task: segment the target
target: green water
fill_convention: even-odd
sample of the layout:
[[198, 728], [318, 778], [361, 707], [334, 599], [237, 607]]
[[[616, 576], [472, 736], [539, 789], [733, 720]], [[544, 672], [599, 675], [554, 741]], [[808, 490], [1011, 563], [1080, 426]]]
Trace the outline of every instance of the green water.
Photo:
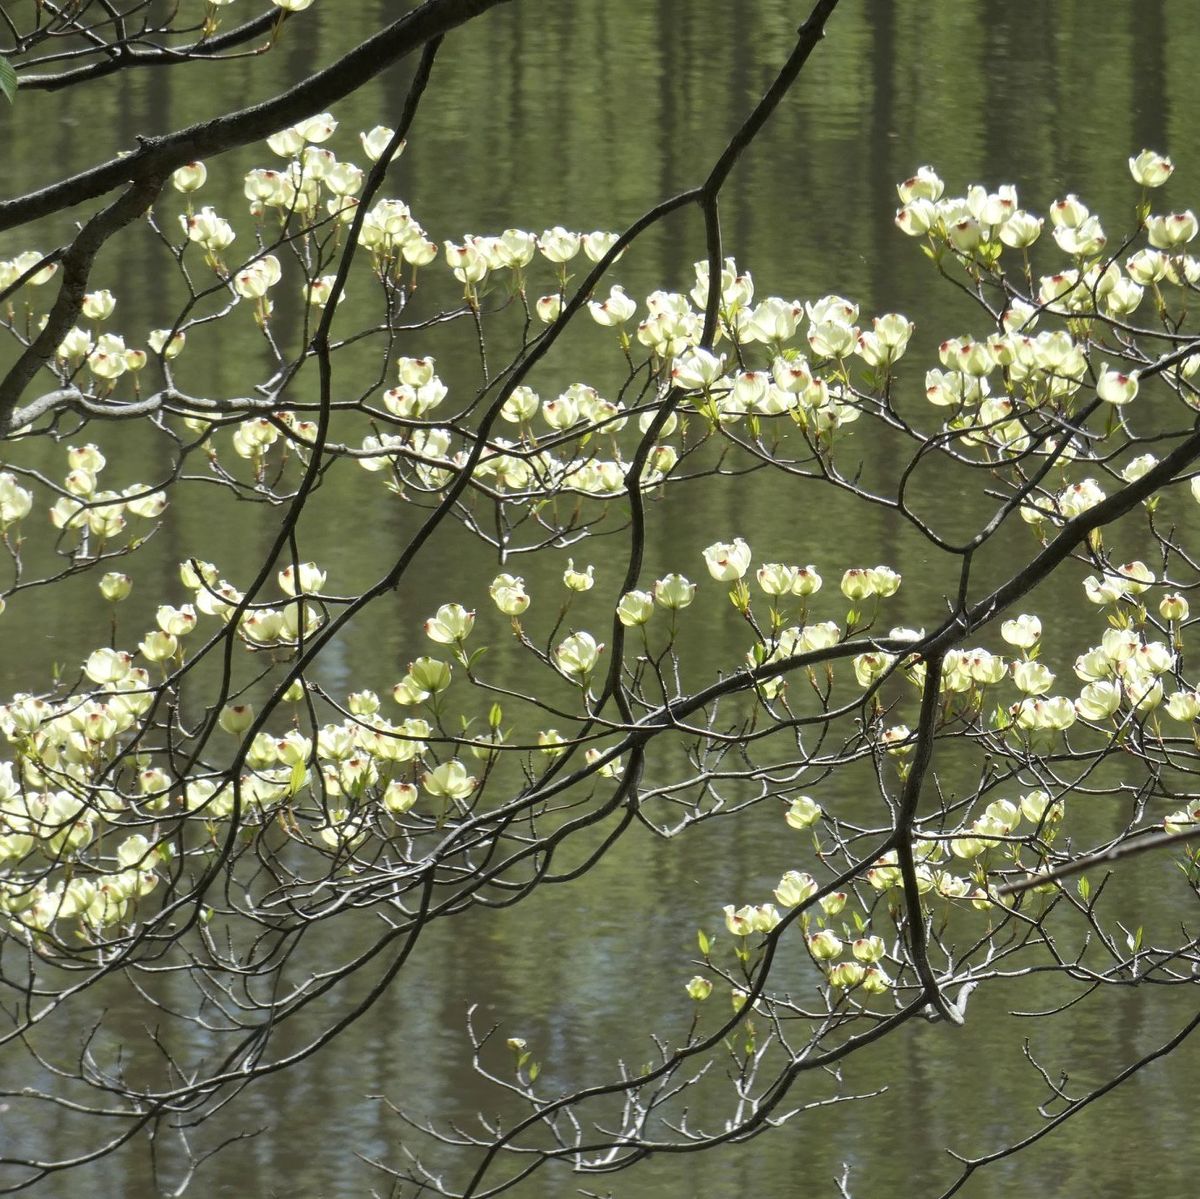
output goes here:
[[[893, 225], [894, 183], [928, 161], [958, 190], [970, 182], [1013, 182], [1034, 211], [1076, 190], [1117, 229], [1134, 198], [1124, 160], [1146, 145], [1175, 155], [1174, 197], [1197, 195], [1200, 27], [1187, 1], [844, 0], [795, 91], [739, 166], [721, 200], [727, 252], [754, 273], [758, 295], [850, 295], [868, 312], [903, 311], [919, 325], [912, 357], [974, 319]], [[569, 888], [548, 891], [508, 912], [478, 912], [433, 931], [388, 996], [323, 1054], [259, 1084], [196, 1138], [200, 1147], [234, 1131], [268, 1130], [221, 1153], [200, 1173], [192, 1194], [357, 1197], [388, 1185], [360, 1157], [398, 1163], [401, 1125], [376, 1095], [448, 1125], [496, 1103], [468, 1064], [465, 1010], [529, 1040], [556, 1086], [612, 1076], [619, 1059], [637, 1064], [652, 1054], [647, 1031], [686, 1032], [680, 985], [692, 973], [696, 925], [717, 926], [720, 904], [764, 895], [793, 860], [768, 823], [714, 822], [675, 843], [632, 833], [603, 865]], [[519, 227], [621, 228], [662, 197], [697, 183], [787, 53], [805, 7], [780, 0], [577, 0], [569, 5], [516, 1], [447, 38], [405, 154], [388, 179], [436, 240]], [[1080, 1089], [1168, 1037], [1196, 1005], [1181, 989], [1109, 994], [1046, 1022], [1008, 1015], [1063, 1000], [1056, 985], [1011, 983], [979, 996], [963, 1029], [912, 1025], [845, 1067], [845, 1090], [882, 1096], [809, 1112], [748, 1146], [653, 1160], [631, 1173], [581, 1180], [548, 1169], [510, 1192], [524, 1199], [588, 1192], [626, 1197], [833, 1195], [845, 1161], [853, 1195], [936, 1195], [956, 1174], [945, 1150], [982, 1153], [1037, 1129], [1043, 1088], [1020, 1052], [1023, 1038]], [[400, 6], [319, 1], [266, 58], [119, 76], [94, 89], [24, 95], [6, 124], [7, 192], [17, 194], [163, 131], [275, 93], [364, 36]], [[717, 538], [750, 537], [760, 560], [815, 562], [832, 579], [847, 564], [891, 562], [907, 576], [891, 611], [895, 624], [934, 624], [951, 574], [904, 525], [829, 501], [823, 489], [752, 476], [679, 489], [652, 510], [646, 576], [674, 568], [700, 576], [699, 550]], [[1196, 1065], [1184, 1050], [1088, 1110], [1061, 1135], [978, 1174], [961, 1193], [979, 1199], [1026, 1193], [1113, 1198], [1143, 1193], [1128, 1152], [1137, 1145], [1159, 1195], [1191, 1194]], [[430, 546], [401, 592], [334, 645], [319, 669], [332, 690], [390, 686], [424, 644], [419, 623], [446, 599], [481, 605], [497, 558], [458, 531]], [[181, 600], [175, 565], [186, 552], [217, 560], [228, 577], [248, 579], [279, 517], [210, 488], [200, 503], [180, 504], [157, 538], [130, 565], [138, 590], [122, 618], [135, 630], [162, 595]], [[349, 593], [384, 573], [414, 518], [362, 470], [339, 471], [305, 515], [301, 546]], [[104, 630], [85, 581], [14, 598], [0, 625], [4, 690], [39, 688], [51, 663], [71, 661]], [[645, 238], [614, 273], [631, 293], [688, 288], [705, 243], [698, 217], [686, 213]], [[145, 237], [98, 265], [94, 282], [120, 292], [124, 328], [151, 328], [174, 296], [160, 251]], [[266, 361], [251, 321], [237, 320], [186, 361], [185, 388], [236, 396]], [[41, 1185], [45, 1195], [141, 1199], [157, 1194], [144, 1145]], [[533, 383], [544, 396], [578, 380], [619, 385], [621, 360], [594, 339], [549, 362]], [[336, 109], [346, 132], [396, 120], [409, 75], [400, 66]], [[94, 427], [120, 485], [153, 475], [157, 441], [144, 430]], [[990, 508], [946, 479], [919, 479], [917, 498], [953, 532], [975, 527]], [[473, 385], [477, 366], [456, 332], [411, 337], [400, 353], [434, 353], [451, 388]], [[59, 1152], [74, 1126], [12, 1112], [0, 1126], [6, 1149]], [[270, 157], [257, 146], [210, 163], [209, 203], [238, 211], [241, 173]], [[602, 612], [623, 567], [619, 538], [573, 549], [601, 581], [579, 612]], [[737, 662], [746, 634], [723, 617], [691, 635], [706, 660]], [[532, 593], [555, 589], [567, 552], [520, 560]], [[1145, 866], [1127, 888], [1130, 907], [1150, 907], [1171, 866]], [[1018, 529], [980, 565], [982, 587], [1031, 544]], [[865, 477], [886, 478], [895, 465], [889, 445], [862, 439]], [[825, 1079], [798, 1084], [795, 1107], [834, 1093]], [[366, 916], [337, 934], [365, 947], [377, 930]], [[521, 655], [503, 646], [495, 669], [524, 679]], [[45, 247], [65, 233], [74, 212], [38, 231]], [[146, 1014], [128, 1015], [128, 1039], [139, 1039]], [[369, 309], [351, 290], [345, 321]], [[31, 244], [3, 234], [5, 256]], [[64, 1024], [58, 1031], [72, 1049], [80, 1030]], [[60, 448], [33, 463], [55, 471]], [[107, 1036], [121, 1034], [123, 1014], [113, 1012]]]

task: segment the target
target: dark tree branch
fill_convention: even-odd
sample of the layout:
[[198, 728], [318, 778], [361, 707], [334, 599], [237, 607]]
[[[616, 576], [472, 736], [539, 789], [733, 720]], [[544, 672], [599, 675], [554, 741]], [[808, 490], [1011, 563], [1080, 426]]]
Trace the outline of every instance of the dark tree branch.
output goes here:
[[10, 229], [97, 197], [127, 182], [165, 177], [179, 167], [261, 139], [353, 93], [367, 81], [432, 40], [509, 0], [430, 0], [359, 45], [330, 66], [270, 100], [158, 137], [143, 139], [135, 151], [24, 196], [0, 203], [0, 230]]

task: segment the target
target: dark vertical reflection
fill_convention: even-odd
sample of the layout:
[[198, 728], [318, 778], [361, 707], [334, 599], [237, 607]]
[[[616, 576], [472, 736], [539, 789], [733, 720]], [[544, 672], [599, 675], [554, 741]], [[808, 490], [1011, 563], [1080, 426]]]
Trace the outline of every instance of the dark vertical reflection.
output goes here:
[[[661, 124], [666, 135], [661, 141], [656, 159], [658, 194], [663, 197], [673, 194], [682, 185], [678, 165], [679, 140], [674, 134], [682, 114], [681, 78], [687, 59], [680, 46], [681, 30], [678, 23], [679, 6], [670, 0], [659, 0], [655, 8], [657, 59], [655, 90], [660, 98]], [[672, 287], [672, 275], [679, 273], [680, 265], [663, 245], [659, 276]], [[684, 22], [683, 31], [690, 27], [690, 22]]]
[[[883, 0], [840, 8], [795, 90], [740, 166], [723, 201], [728, 249], [766, 293], [809, 299], [836, 291], [862, 302], [864, 323], [877, 311], [905, 311], [926, 340], [978, 328], [978, 317], [930, 273], [916, 246], [893, 230], [894, 183], [924, 161], [938, 167], [953, 194], [971, 182], [1017, 182], [1030, 208], [1077, 188], [1117, 232], [1132, 193], [1123, 160], [1144, 144], [1175, 152], [1180, 176], [1167, 192], [1183, 207], [1200, 166], [1186, 157], [1200, 94], [1192, 0], [1148, 0], [1140, 5], [1014, 4], [993, 0]], [[375, 1013], [300, 1070], [281, 1074], [230, 1107], [224, 1132], [267, 1127], [262, 1138], [230, 1148], [202, 1172], [194, 1193], [363, 1195], [380, 1182], [354, 1155], [363, 1151], [396, 1162], [401, 1126], [365, 1095], [382, 1093], [417, 1113], [467, 1118], [497, 1101], [466, 1062], [462, 1012], [473, 1001], [509, 1035], [528, 1036], [556, 1081], [610, 1076], [620, 1055], [635, 1063], [647, 1052], [641, 1018], [677, 1033], [699, 925], [721, 937], [719, 905], [760, 900], [805, 847], [780, 835], [777, 810], [663, 843], [630, 834], [605, 866], [570, 888], [434, 930]], [[390, 172], [385, 193], [405, 199], [436, 241], [519, 226], [620, 227], [657, 200], [697, 181], [785, 56], [807, 4], [594, 0], [556, 6], [520, 0], [447, 37], [406, 153]], [[945, 1147], [988, 1150], [1022, 1124], [1040, 1095], [1019, 1050], [1024, 1028], [982, 991], [963, 1030], [924, 1026], [845, 1066], [846, 1089], [893, 1088], [889, 1099], [801, 1115], [792, 1127], [743, 1147], [669, 1160], [611, 1182], [616, 1195], [787, 1194], [798, 1175], [827, 1184], [843, 1159], [856, 1162], [851, 1191], [935, 1193]], [[42, 184], [61, 164], [87, 166], [153, 129], [180, 125], [293, 83], [403, 6], [321, 2], [288, 26], [278, 52], [218, 66], [145, 73], [87, 93], [29, 94], [0, 116], [9, 143], [8, 191]], [[907, 624], [938, 608], [944, 585], [908, 533], [791, 481], [745, 476], [704, 482], [650, 507], [648, 575], [676, 569], [701, 577], [700, 548], [719, 537], [745, 534], [764, 559], [814, 561], [827, 576], [815, 618], [841, 618], [835, 575], [843, 565], [893, 561], [906, 575], [889, 617]], [[411, 584], [334, 647], [325, 669], [342, 687], [390, 687], [408, 659], [425, 650], [419, 623], [446, 599], [480, 605], [480, 638], [493, 640], [487, 664], [519, 688], [540, 682], [481, 601], [495, 558], [464, 535], [431, 546]], [[1175, 1061], [1094, 1109], [1113, 1113], [1052, 1144], [1029, 1178], [1071, 1178], [1070, 1193], [1128, 1194], [1128, 1177], [1110, 1147], [1115, 1126], [1129, 1143], [1184, 1143], [1189, 1076]], [[121, 617], [119, 644], [135, 645], [185, 550], [216, 559], [232, 581], [244, 583], [279, 514], [232, 504], [206, 487], [129, 566], [138, 584]], [[420, 514], [356, 468], [332, 474], [304, 520], [301, 554], [326, 564], [345, 593], [377, 575]], [[12, 602], [3, 617], [9, 689], [42, 687], [49, 662], [73, 661], [93, 611], [90, 579], [70, 590]], [[1170, 1033], [1170, 1010], [1142, 1006], [1114, 1035], [1118, 1006], [1076, 1009], [1049, 1030], [1046, 1060], [1092, 1073]], [[611, 272], [640, 302], [652, 287], [688, 290], [704, 234], [694, 210], [665, 225]], [[177, 293], [162, 252], [137, 237], [111, 261], [121, 329], [138, 345]], [[184, 388], [235, 395], [256, 378], [263, 351], [253, 323], [239, 314], [179, 362]], [[362, 163], [356, 130], [397, 122], [412, 69], [404, 62], [338, 108], [337, 155]], [[56, 1181], [56, 1196], [143, 1199], [155, 1193], [140, 1146], [110, 1163]], [[613, 341], [597, 334], [549, 364], [533, 383], [545, 395], [585, 378], [611, 393], [622, 361]], [[247, 254], [255, 240], [240, 191], [243, 170], [273, 161], [261, 144], [211, 163], [205, 202], [234, 219]], [[742, 660], [748, 636], [735, 621], [714, 618], [686, 630], [695, 671]], [[454, 334], [410, 333], [398, 352], [434, 353], [457, 395], [476, 386], [479, 365]], [[158, 446], [136, 430], [95, 429], [124, 484], [151, 468]], [[590, 624], [613, 588], [623, 543], [616, 538], [581, 547], [602, 582], [572, 613]], [[519, 562], [542, 614], [557, 603], [565, 554]], [[1141, 874], [1129, 906], [1173, 920], [1168, 866]], [[314, 968], [368, 943], [376, 930], [368, 920], [304, 947]], [[975, 525], [987, 512], [933, 478], [918, 500]], [[457, 289], [431, 268], [412, 303], [415, 316], [455, 302]], [[879, 790], [867, 776], [824, 784], [878, 821]], [[918, 412], [927, 355], [914, 347], [897, 383], [899, 402]], [[1029, 1180], [1001, 1171], [972, 1180], [971, 1199], [1004, 1199]], [[1164, 1194], [1191, 1193], [1186, 1154], [1155, 1162]], [[67, 218], [48, 229], [0, 237], [5, 256], [69, 233]], [[514, 1199], [550, 1199], [572, 1185], [548, 1172], [513, 1190]], [[19, 1134], [49, 1153], [64, 1131], [49, 1119]], [[343, 324], [370, 312], [370, 283], [353, 283]], [[853, 444], [869, 472], [890, 468], [860, 428]], [[183, 202], [168, 189], [159, 205], [162, 224], [174, 235]], [[114, 1027], [133, 1042], [145, 1020], [124, 1008]], [[338, 384], [375, 365], [338, 360]], [[60, 478], [62, 447], [46, 446], [44, 469]], [[794, 994], [806, 1001], [815, 979], [795, 969]], [[296, 320], [296, 296], [279, 299], [280, 319]], [[824, 1078], [799, 1083], [797, 1096], [818, 1097]], [[304, 1042], [299, 1028], [280, 1039], [281, 1051]], [[211, 1051], [198, 1035], [188, 1052]], [[307, 374], [295, 394], [312, 397]]]
[[896, 243], [895, 230], [889, 201], [896, 181], [893, 149], [897, 137], [896, 86], [896, 7], [890, 4], [876, 5], [870, 27], [871, 76], [868, 85], [871, 89], [870, 126], [865, 135], [869, 151], [868, 176], [872, 199], [874, 245], [872, 258], [879, 262]]
[[1166, 58], [1167, 32], [1164, 0], [1142, 0], [1132, 21], [1133, 45], [1132, 57], [1137, 64], [1133, 106], [1133, 142], [1129, 152], [1136, 154], [1141, 148], [1152, 148], [1166, 153], [1168, 124], [1170, 117]]

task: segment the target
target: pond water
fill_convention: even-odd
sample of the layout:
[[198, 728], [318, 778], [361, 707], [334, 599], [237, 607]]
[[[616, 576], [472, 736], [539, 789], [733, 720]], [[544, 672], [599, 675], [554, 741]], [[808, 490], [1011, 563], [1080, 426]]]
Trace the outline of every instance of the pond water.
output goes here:
[[[1035, 212], [1076, 191], [1117, 230], [1136, 199], [1125, 159], [1146, 145], [1176, 157], [1175, 198], [1197, 195], [1200, 26], [1188, 1], [1014, 3], [990, 0], [879, 0], [841, 5], [795, 91], [736, 170], [721, 203], [727, 252], [754, 275], [758, 295], [853, 297], [865, 313], [901, 311], [918, 323], [913, 359], [944, 337], [974, 329], [972, 311], [894, 227], [895, 182], [931, 162], [953, 188], [1011, 182]], [[267, 1132], [229, 1147], [204, 1166], [193, 1194], [358, 1197], [388, 1185], [363, 1159], [398, 1163], [399, 1120], [378, 1097], [446, 1124], [492, 1108], [496, 1097], [470, 1068], [465, 1012], [527, 1040], [561, 1086], [649, 1058], [648, 1027], [679, 1036], [687, 1026], [680, 984], [692, 974], [696, 927], [716, 928], [721, 904], [765, 894], [791, 862], [787, 846], [754, 819], [710, 824], [676, 843], [631, 833], [602, 865], [569, 888], [551, 889], [508, 911], [478, 912], [434, 930], [382, 1002], [305, 1067], [276, 1075], [233, 1103], [212, 1128]], [[436, 240], [519, 227], [622, 228], [661, 198], [697, 183], [787, 53], [806, 6], [781, 0], [582, 0], [556, 6], [517, 0], [447, 38], [407, 149], [389, 180]], [[1081, 1087], [1170, 1036], [1196, 999], [1176, 989], [1110, 995], [1044, 1022], [1008, 1014], [1062, 1001], [1057, 987], [1012, 983], [975, 998], [966, 1026], [912, 1025], [845, 1069], [847, 1090], [880, 1096], [812, 1111], [749, 1145], [650, 1161], [631, 1173], [587, 1181], [546, 1170], [511, 1190], [520, 1199], [586, 1192], [624, 1197], [807, 1193], [833, 1196], [845, 1161], [853, 1193], [936, 1195], [956, 1174], [946, 1151], [983, 1152], [1037, 1129], [1044, 1089], [1022, 1054], [1023, 1038]], [[96, 88], [26, 96], [6, 113], [7, 191], [16, 194], [155, 134], [273, 93], [330, 59], [401, 8], [384, 0], [349, 5], [320, 0], [272, 54], [219, 66], [122, 75]], [[811, 561], [832, 577], [850, 564], [888, 562], [906, 574], [893, 622], [933, 624], [952, 574], [889, 516], [870, 521], [801, 482], [749, 476], [680, 490], [652, 508], [646, 572], [701, 572], [699, 551], [714, 540], [746, 535], [764, 560]], [[986, 1199], [1028, 1191], [1118, 1198], [1144, 1189], [1131, 1175], [1129, 1146], [1139, 1146], [1161, 1195], [1192, 1193], [1195, 1166], [1182, 1148], [1194, 1138], [1196, 1061], [1181, 1054], [1147, 1071], [1042, 1144], [978, 1174], [961, 1193]], [[495, 554], [462, 532], [429, 547], [415, 578], [322, 661], [322, 678], [333, 690], [390, 686], [421, 647], [420, 622], [447, 599], [477, 606], [498, 566]], [[346, 594], [384, 571], [415, 519], [366, 472], [345, 470], [322, 490], [304, 522], [302, 555], [323, 563]], [[150, 613], [136, 605], [176, 592], [176, 565], [185, 552], [218, 560], [228, 577], [248, 578], [279, 514], [233, 501], [214, 487], [211, 502], [180, 509], [139, 557], [130, 628]], [[4, 691], [38, 688], [52, 663], [73, 660], [92, 620], [86, 581], [13, 600], [0, 625]], [[705, 245], [699, 217], [688, 213], [652, 232], [614, 273], [634, 296], [658, 286], [686, 290]], [[160, 252], [147, 239], [120, 261], [102, 260], [95, 282], [120, 292], [127, 327], [153, 327], [173, 294]], [[158, 1194], [144, 1146], [42, 1184], [47, 1196], [140, 1199]], [[188, 385], [230, 395], [265, 359], [249, 319], [211, 344]], [[534, 385], [546, 395], [578, 380], [619, 382], [621, 361], [590, 343], [551, 359]], [[402, 68], [369, 85], [335, 112], [347, 131], [395, 121], [409, 76]], [[153, 475], [154, 438], [126, 427], [93, 430], [123, 483]], [[398, 352], [435, 355], [450, 386], [472, 382], [477, 365], [457, 331], [412, 334]], [[924, 478], [918, 495], [957, 529], [972, 528], [990, 508], [951, 480]], [[257, 146], [210, 163], [210, 203], [239, 212], [241, 174], [269, 157]], [[597, 567], [596, 607], [614, 590], [623, 542], [601, 537], [570, 552]], [[744, 632], [728, 619], [695, 633], [695, 653], [728, 663], [744, 652]], [[0, 1123], [5, 1143], [48, 1152], [69, 1126]], [[1141, 866], [1122, 894], [1132, 909], [1150, 908], [1171, 866]], [[519, 561], [532, 593], [553, 588], [568, 551]], [[1019, 528], [979, 568], [992, 578], [1032, 542]], [[888, 476], [888, 446], [860, 446], [867, 473]], [[522, 679], [519, 653], [499, 648], [496, 665]], [[797, 1103], [826, 1097], [825, 1082], [797, 1086]], [[45, 246], [66, 230], [61, 221], [44, 231]], [[3, 254], [28, 248], [7, 234]]]

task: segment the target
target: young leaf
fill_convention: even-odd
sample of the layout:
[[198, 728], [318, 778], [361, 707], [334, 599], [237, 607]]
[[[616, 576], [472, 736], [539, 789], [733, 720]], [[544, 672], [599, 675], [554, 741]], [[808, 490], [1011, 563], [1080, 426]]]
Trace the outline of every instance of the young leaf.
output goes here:
[[0, 90], [10, 104], [14, 103], [18, 84], [18, 78], [7, 58], [0, 56]]
[[289, 796], [293, 796], [297, 794], [303, 786], [307, 775], [307, 769], [305, 761], [298, 761], [292, 767], [289, 778], [288, 789]]

